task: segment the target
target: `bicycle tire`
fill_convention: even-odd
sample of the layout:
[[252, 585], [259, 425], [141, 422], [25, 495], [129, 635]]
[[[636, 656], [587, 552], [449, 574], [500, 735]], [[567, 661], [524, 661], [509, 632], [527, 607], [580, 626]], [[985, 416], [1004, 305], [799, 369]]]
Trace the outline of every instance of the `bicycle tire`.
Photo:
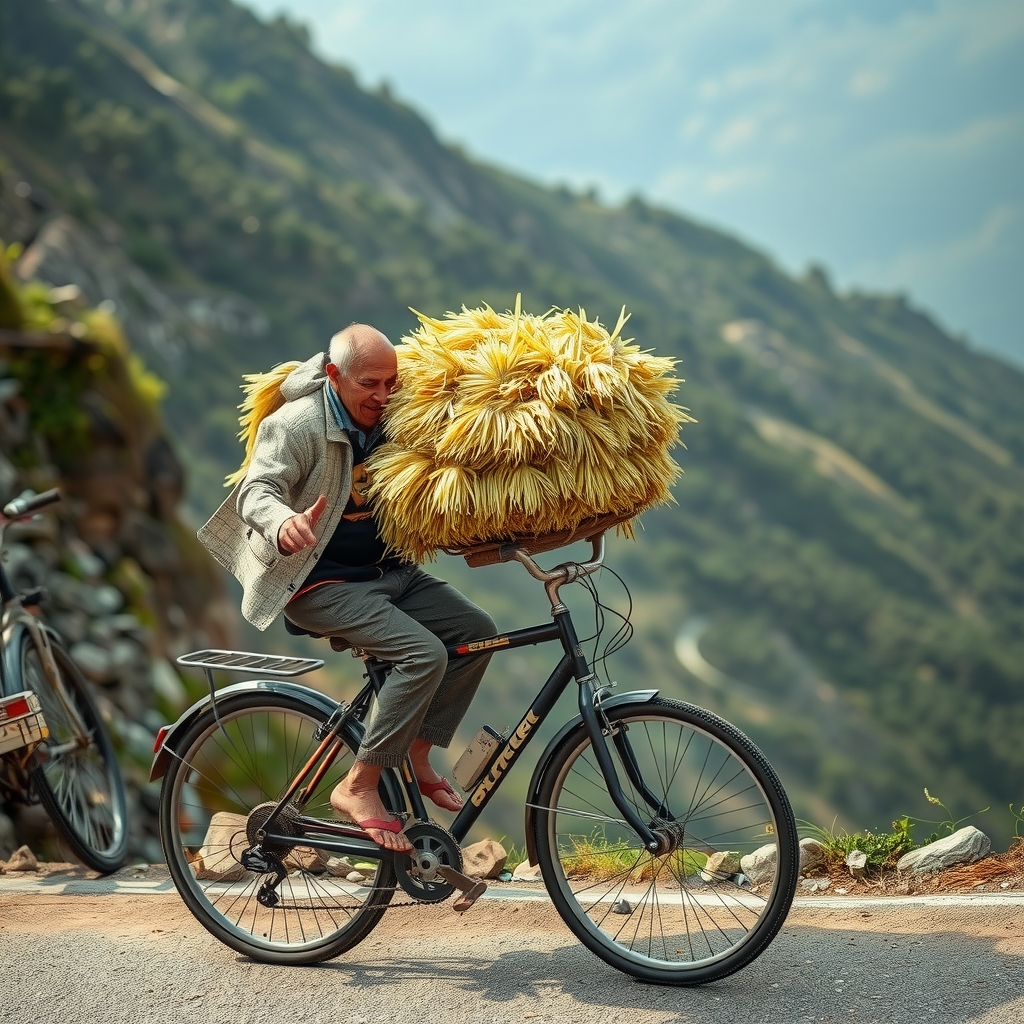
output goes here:
[[[345, 879], [350, 870], [336, 876], [315, 849], [297, 846], [283, 858], [289, 873], [278, 888], [283, 901], [276, 907], [260, 906], [255, 895], [265, 876], [246, 871], [236, 859], [249, 844], [245, 837], [245, 821], [255, 806], [280, 799], [290, 781], [318, 747], [312, 733], [325, 719], [324, 711], [294, 695], [262, 690], [233, 696], [217, 703], [220, 725], [211, 708], [199, 716], [177, 744], [163, 781], [159, 810], [161, 841], [172, 880], [193, 915], [214, 936], [236, 951], [261, 962], [291, 965], [311, 963], [333, 958], [361, 941], [382, 918], [397, 883], [391, 858], [380, 860], [365, 886]], [[346, 746], [302, 810], [305, 815], [332, 818], [328, 796], [350, 766], [361, 735], [356, 723], [348, 723], [341, 734]], [[216, 813], [237, 816], [213, 821]]]
[[[552, 752], [540, 778], [532, 832], [543, 878], [556, 910], [584, 945], [610, 965], [643, 981], [674, 985], [696, 985], [725, 977], [753, 961], [776, 935], [790, 908], [798, 878], [798, 839], [790, 803], [773, 769], [746, 735], [712, 713], [687, 704], [656, 698], [642, 704], [622, 705], [606, 711], [610, 726], [628, 739], [643, 780], [657, 801], [664, 801], [678, 832], [679, 847], [666, 856], [651, 856], [614, 805], [582, 723]], [[611, 737], [608, 742], [622, 789], [631, 805], [655, 828], [659, 817], [627, 778]], [[736, 855], [708, 871], [707, 854], [724, 851]], [[760, 870], [746, 857], [759, 849]]]
[[50, 736], [38, 747], [30, 777], [31, 785], [61, 837], [79, 860], [100, 873], [112, 873], [124, 864], [128, 847], [128, 812], [122, 779], [112, 741], [82, 673], [64, 649], [51, 638], [50, 644], [67, 700], [72, 703], [88, 736], [85, 747], [77, 739], [79, 732], [44, 670], [42, 657], [31, 634], [25, 633], [19, 656], [22, 684], [33, 691], [39, 699]]

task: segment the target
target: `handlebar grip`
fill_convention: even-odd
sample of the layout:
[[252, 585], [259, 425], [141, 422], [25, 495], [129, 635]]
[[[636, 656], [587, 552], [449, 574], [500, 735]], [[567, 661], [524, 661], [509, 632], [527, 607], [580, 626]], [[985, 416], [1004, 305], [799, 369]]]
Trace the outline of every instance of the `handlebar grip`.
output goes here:
[[36, 495], [21, 496], [9, 502], [3, 509], [4, 516], [12, 520], [26, 517], [42, 508], [62, 500], [58, 488], [53, 488]]

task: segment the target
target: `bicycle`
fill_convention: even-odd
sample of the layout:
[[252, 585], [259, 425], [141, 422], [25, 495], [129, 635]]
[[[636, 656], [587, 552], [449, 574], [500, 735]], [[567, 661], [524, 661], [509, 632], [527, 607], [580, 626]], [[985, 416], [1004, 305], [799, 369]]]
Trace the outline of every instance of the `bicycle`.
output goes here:
[[[461, 843], [572, 679], [579, 686], [579, 712], [551, 740], [534, 769], [526, 804], [526, 840], [530, 863], [537, 863], [555, 908], [581, 942], [613, 967], [642, 980], [683, 986], [721, 978], [752, 962], [776, 935], [790, 907], [798, 877], [798, 840], [791, 808], [778, 778], [761, 753], [740, 731], [708, 711], [643, 690], [615, 695], [599, 682], [585, 656], [558, 588], [596, 573], [604, 561], [604, 534], [593, 538], [591, 560], [543, 569], [524, 548], [508, 544], [500, 560], [517, 560], [546, 587], [553, 621], [449, 648], [451, 659], [558, 640], [562, 656], [514, 730], [478, 751], [478, 764], [456, 776], [468, 797], [448, 830], [429, 820], [410, 766], [382, 775], [381, 796], [392, 814], [405, 814], [413, 854], [394, 854], [376, 845], [357, 825], [331, 819], [329, 795], [357, 752], [367, 710], [389, 671], [388, 663], [364, 656], [366, 685], [352, 701], [339, 702], [286, 678], [323, 666], [322, 660], [207, 649], [182, 656], [178, 663], [204, 669], [211, 691], [158, 735], [151, 778], [163, 778], [159, 814], [163, 847], [172, 880], [192, 913], [216, 938], [253, 959], [285, 965], [333, 958], [367, 937], [399, 889], [419, 903], [437, 903], [458, 892], [455, 910], [466, 911], [487, 886], [463, 874]], [[270, 677], [237, 682], [215, 693], [215, 670], [262, 672]]]
[[[29, 691], [37, 702], [48, 735], [39, 735], [30, 746], [5, 757], [0, 786], [8, 796], [27, 803], [38, 802], [46, 809], [55, 828], [77, 859], [100, 873], [109, 873], [124, 865], [128, 844], [128, 818], [125, 794], [113, 744], [84, 676], [66, 651], [58, 633], [32, 614], [46, 596], [42, 586], [20, 595], [0, 563], [0, 692], [9, 697]], [[22, 496], [6, 504], [0, 517], [0, 548], [8, 525], [32, 518], [39, 510], [61, 500], [55, 488], [34, 496]]]

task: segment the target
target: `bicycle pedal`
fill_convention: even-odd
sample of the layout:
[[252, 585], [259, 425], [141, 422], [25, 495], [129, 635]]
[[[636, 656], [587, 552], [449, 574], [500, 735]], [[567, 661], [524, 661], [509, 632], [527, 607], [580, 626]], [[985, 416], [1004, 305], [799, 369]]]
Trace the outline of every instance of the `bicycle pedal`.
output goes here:
[[459, 913], [463, 913], [472, 907], [475, 902], [487, 889], [487, 882], [470, 878], [462, 873], [448, 866], [440, 865], [436, 868], [436, 873], [447, 882], [460, 890], [462, 894], [453, 905], [453, 909]]

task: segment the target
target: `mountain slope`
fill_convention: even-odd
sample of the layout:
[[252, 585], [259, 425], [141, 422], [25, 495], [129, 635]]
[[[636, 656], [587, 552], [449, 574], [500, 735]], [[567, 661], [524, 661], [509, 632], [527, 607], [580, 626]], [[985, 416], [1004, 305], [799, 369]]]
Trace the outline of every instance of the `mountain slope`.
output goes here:
[[[26, 273], [77, 274], [46, 238], [57, 213], [73, 214], [102, 257], [129, 267], [137, 284], [118, 289], [129, 333], [144, 357], [171, 385], [164, 407], [193, 480], [192, 506], [200, 516], [220, 498], [217, 477], [238, 462], [231, 421], [241, 374], [314, 351], [345, 321], [370, 320], [396, 338], [413, 325], [408, 305], [430, 313], [484, 301], [505, 309], [521, 290], [525, 309], [580, 305], [612, 322], [624, 302], [633, 313], [629, 331], [644, 345], [682, 358], [684, 400], [699, 422], [687, 430], [678, 506], [649, 514], [637, 545], [614, 544], [614, 560], [634, 591], [639, 638], [619, 656], [622, 686], [649, 682], [720, 710], [746, 727], [780, 767], [803, 815], [822, 819], [838, 811], [874, 828], [898, 813], [925, 814], [925, 784], [960, 815], [993, 804], [984, 826], [996, 837], [1009, 835], [1008, 802], [1020, 803], [1024, 756], [1017, 739], [1024, 721], [1024, 375], [954, 339], [902, 297], [835, 293], [820, 270], [795, 280], [742, 243], [636, 199], [617, 209], [474, 162], [440, 143], [421, 117], [389, 96], [361, 91], [348, 72], [315, 59], [302, 30], [281, 20], [266, 25], [228, 0], [151, 0], [122, 5], [81, 0], [22, 1], [0, 9], [0, 148], [9, 163], [5, 187], [28, 182], [38, 203], [21, 226], [0, 224], [7, 241], [35, 239], [18, 266]], [[471, 572], [446, 562], [444, 568], [510, 627], [537, 617], [538, 599], [509, 567]], [[533, 662], [507, 668], [518, 691]], [[93, 301], [114, 297], [92, 279]]]

